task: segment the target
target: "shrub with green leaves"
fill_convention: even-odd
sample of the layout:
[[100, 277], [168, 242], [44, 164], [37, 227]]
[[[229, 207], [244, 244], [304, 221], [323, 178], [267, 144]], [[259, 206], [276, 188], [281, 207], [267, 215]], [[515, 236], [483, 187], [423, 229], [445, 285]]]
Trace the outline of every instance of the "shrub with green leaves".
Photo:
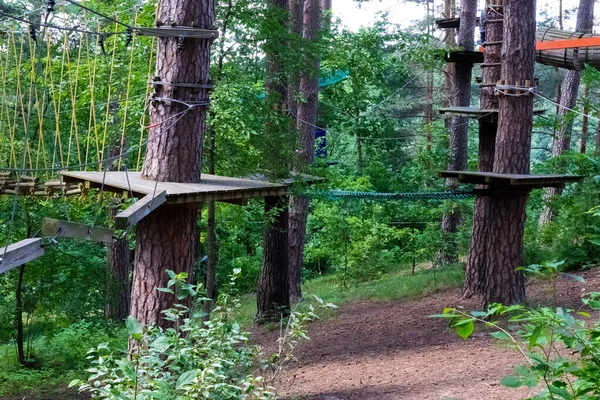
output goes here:
[[[448, 319], [450, 327], [465, 340], [471, 336], [477, 323], [493, 329], [492, 336], [518, 351], [525, 363], [515, 366], [515, 375], [502, 378], [502, 384], [508, 387], [515, 388], [524, 386], [532, 388], [540, 387], [540, 392], [529, 399], [534, 400], [560, 399], [565, 400], [591, 400], [600, 398], [600, 319], [593, 320], [592, 316], [585, 311], [572, 309], [544, 307], [531, 308], [519, 305], [509, 306], [493, 304], [484, 312], [477, 311], [469, 313], [457, 309], [449, 308], [444, 310], [443, 314], [433, 316]], [[591, 292], [583, 298], [583, 304], [595, 312], [600, 311], [600, 292]], [[499, 317], [507, 319], [508, 328], [498, 322]]]
[[[304, 325], [317, 318], [312, 304], [303, 312], [294, 311], [282, 327], [278, 341], [279, 351], [266, 360], [261, 357], [260, 348], [249, 344], [249, 333], [243, 331], [237, 323], [232, 321], [232, 314], [240, 305], [239, 299], [231, 294], [241, 270], [237, 269], [224, 287], [208, 322], [201, 303], [210, 299], [198, 295], [196, 286], [187, 283], [187, 274], [167, 271], [170, 277], [167, 288], [158, 289], [172, 294], [180, 301], [191, 300], [191, 307], [180, 304], [162, 312], [173, 327], [164, 330], [156, 326], [143, 327], [135, 318], [129, 317], [126, 323], [129, 336], [129, 351], [125, 342], [104, 343], [91, 350], [88, 357], [93, 366], [86, 371], [91, 374], [86, 383], [75, 379], [69, 386], [79, 386], [80, 391], [90, 391], [95, 398], [112, 399], [168, 400], [205, 399], [233, 400], [241, 399], [258, 400], [275, 399], [275, 389], [269, 384], [280, 376], [287, 363], [294, 359], [292, 353], [298, 342], [307, 338]], [[322, 308], [336, 307], [316, 298]]]
[[126, 323], [131, 344], [129, 353], [126, 343], [104, 343], [89, 352], [89, 358], [94, 366], [86, 371], [92, 373], [87, 382], [73, 381], [70, 386], [79, 386], [81, 391], [90, 391], [95, 398], [112, 399], [268, 399], [274, 398], [274, 390], [266, 385], [263, 379], [252, 372], [258, 358], [258, 350], [248, 344], [249, 337], [236, 322], [230, 322], [228, 316], [238, 305], [236, 300], [229, 296], [221, 296], [221, 301], [209, 322], [202, 321], [206, 315], [202, 311], [201, 303], [207, 299], [198, 295], [194, 286], [186, 283], [187, 274], [168, 271], [171, 278], [167, 287], [159, 290], [173, 293], [180, 302], [192, 298], [192, 306], [177, 304], [171, 309], [163, 311], [166, 319], [174, 326], [164, 330], [156, 326], [143, 327], [135, 318], [129, 317]]

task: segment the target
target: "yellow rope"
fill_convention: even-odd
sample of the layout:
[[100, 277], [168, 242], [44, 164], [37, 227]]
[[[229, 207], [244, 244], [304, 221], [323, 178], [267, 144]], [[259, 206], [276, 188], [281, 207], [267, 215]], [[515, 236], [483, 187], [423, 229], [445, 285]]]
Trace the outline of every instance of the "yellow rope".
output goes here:
[[[127, 125], [128, 112], [129, 102], [129, 97], [131, 89], [132, 73], [133, 64], [134, 56], [134, 52], [136, 40], [136, 36], [134, 36], [130, 45], [131, 46], [129, 67], [128, 72], [126, 91], [125, 98], [124, 110], [123, 119], [122, 131], [120, 143], [120, 153], [123, 153], [124, 148], [125, 144], [125, 136]], [[119, 157], [118, 164], [118, 170], [121, 171], [122, 157]], [[137, 10], [134, 19], [134, 27], [137, 23], [139, 12], [138, 14]]]
[[[65, 52], [63, 52], [59, 80], [59, 86], [58, 91], [53, 91], [53, 98], [55, 121], [55, 134], [54, 145], [55, 149], [58, 148], [59, 157], [61, 166], [65, 165], [61, 135], [60, 126], [60, 122], [61, 106], [62, 102], [61, 96], [64, 79], [65, 65], [66, 64], [65, 57]], [[53, 156], [53, 166], [56, 162], [56, 150]], [[55, 87], [53, 78], [51, 84], [53, 88]], [[48, 59], [50, 60], [50, 55], [48, 52]]]
[[[70, 165], [71, 145], [72, 147], [73, 136], [75, 139], [75, 145], [77, 149], [78, 163], [82, 165], [82, 159], [79, 142], [79, 133], [77, 121], [77, 115], [76, 110], [79, 73], [81, 64], [82, 45], [83, 41], [83, 35], [80, 35], [77, 60], [74, 79], [72, 79], [72, 70], [71, 72], [70, 61], [67, 66], [67, 72], [69, 79], [69, 91], [71, 95], [71, 119], [69, 139], [69, 149], [67, 159], [67, 166]], [[67, 53], [67, 59], [71, 58], [68, 53], [68, 42], [65, 42], [65, 52]], [[65, 41], [67, 40], [67, 35], [65, 35]]]
[[[102, 151], [103, 159], [108, 158], [108, 152], [106, 146], [108, 138], [109, 121], [112, 90], [113, 79], [115, 60], [117, 45], [117, 35], [112, 35], [113, 42], [112, 59], [110, 69], [109, 79], [107, 91], [106, 111], [105, 116], [104, 130], [102, 144]], [[115, 32], [118, 32], [119, 25], [115, 23]], [[98, 169], [102, 170], [103, 166], [100, 164]]]
[[[14, 134], [15, 136], [14, 126], [11, 122], [11, 114], [9, 109], [7, 91], [7, 83], [9, 78], [8, 73], [10, 69], [9, 63], [10, 59], [8, 52], [0, 52], [0, 58], [2, 54], [6, 54], [6, 59], [3, 65], [1, 76], [2, 82], [2, 110], [3, 114], [6, 118], [7, 129], [9, 134], [9, 138], [10, 150], [8, 164], [9, 168], [16, 168], [16, 164], [14, 142]], [[7, 38], [8, 38], [6, 47], [10, 49], [10, 43], [11, 37], [14, 42], [14, 33], [11, 29], [7, 34]]]
[[[145, 130], [144, 126], [148, 124], [145, 123], [147, 117], [146, 112], [146, 106], [144, 106], [142, 117], [142, 121], [140, 129], [140, 139], [138, 147], [138, 156], [136, 170], [140, 171], [142, 167], [142, 151], [144, 138], [146, 130]], [[152, 37], [150, 57], [148, 67], [148, 82], [152, 77], [153, 73], [155, 50], [156, 38]], [[149, 84], [147, 85], [144, 100], [144, 104], [147, 105], [147, 100], [152, 89]]]
[[[39, 168], [39, 162], [40, 156], [43, 157], [44, 168], [48, 167], [46, 151], [45, 145], [44, 128], [44, 116], [46, 108], [47, 95], [44, 93], [41, 102], [39, 96], [38, 92], [38, 88], [36, 86], [36, 98], [38, 122], [38, 146], [37, 151], [35, 169]], [[52, 72], [48, 70], [44, 70], [44, 80], [43, 87], [47, 89], [48, 83], [48, 75]], [[49, 48], [50, 44], [49, 36], [47, 31], [44, 36], [41, 40], [46, 40], [46, 47]]]
[[[96, 39], [93, 63], [92, 68], [89, 72], [90, 82], [90, 113], [88, 121], [88, 139], [86, 149], [85, 165], [89, 163], [89, 146], [91, 138], [91, 131], [93, 131], [95, 138], [97, 160], [101, 159], [99, 138], [98, 134], [96, 113], [95, 96], [95, 82], [98, 59], [98, 49], [100, 40], [100, 36], [97, 34]], [[89, 42], [89, 37], [86, 35], [88, 58], [89, 60], [89, 53], [90, 49]]]

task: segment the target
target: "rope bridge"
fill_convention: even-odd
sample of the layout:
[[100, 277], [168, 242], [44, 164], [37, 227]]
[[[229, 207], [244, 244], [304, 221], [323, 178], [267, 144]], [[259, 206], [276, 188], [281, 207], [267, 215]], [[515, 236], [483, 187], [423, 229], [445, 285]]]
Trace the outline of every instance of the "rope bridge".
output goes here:
[[396, 193], [363, 192], [359, 191], [331, 190], [313, 190], [306, 192], [306, 195], [313, 198], [333, 201], [338, 200], [355, 199], [379, 201], [421, 201], [432, 200], [436, 201], [453, 200], [459, 200], [477, 197], [474, 191], [469, 191], [428, 192]]
[[[49, 1], [47, 8], [34, 15], [23, 17], [3, 13], [0, 41], [0, 108], [0, 150], [0, 190], [9, 193], [19, 188], [32, 194], [42, 195], [44, 191], [51, 192], [58, 186], [65, 192], [76, 189], [55, 183], [60, 170], [109, 170], [140, 169], [142, 162], [142, 149], [147, 133], [147, 99], [152, 89], [148, 84], [154, 65], [156, 37], [133, 30], [141, 16], [139, 7], [126, 10], [117, 16], [118, 20], [98, 13], [74, 1], [69, 3], [80, 7], [79, 14], [67, 13], [64, 5], [58, 6]], [[32, 175], [32, 179], [20, 179], [24, 174]], [[40, 183], [49, 180], [49, 186]], [[10, 178], [5, 172], [12, 172]], [[33, 20], [43, 21], [36, 24]]]

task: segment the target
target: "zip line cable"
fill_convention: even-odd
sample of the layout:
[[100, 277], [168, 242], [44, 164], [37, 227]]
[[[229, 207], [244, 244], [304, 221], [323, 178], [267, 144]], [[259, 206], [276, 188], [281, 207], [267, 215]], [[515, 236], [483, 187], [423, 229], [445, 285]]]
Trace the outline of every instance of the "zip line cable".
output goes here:
[[87, 11], [103, 18], [116, 24], [120, 25], [129, 29], [130, 30], [134, 29], [133, 27], [118, 20], [114, 18], [108, 16], [95, 10], [83, 5], [83, 4], [77, 2], [72, 0], [64, 0], [71, 4], [75, 6], [79, 7]]

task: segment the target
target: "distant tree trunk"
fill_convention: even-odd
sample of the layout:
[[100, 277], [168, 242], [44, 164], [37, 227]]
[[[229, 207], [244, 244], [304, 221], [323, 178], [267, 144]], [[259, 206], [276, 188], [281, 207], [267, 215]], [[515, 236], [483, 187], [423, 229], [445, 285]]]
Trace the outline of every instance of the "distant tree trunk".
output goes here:
[[582, 126], [580, 144], [580, 154], [586, 154], [587, 150], [587, 143], [589, 131], [589, 116], [590, 110], [589, 85], [585, 85], [584, 94], [584, 107], [583, 111], [584, 115], [582, 119]]
[[[298, 103], [298, 115], [296, 126], [299, 133], [299, 141], [298, 146], [299, 156], [295, 166], [296, 172], [307, 172], [307, 168], [313, 163], [315, 150], [315, 127], [317, 122], [320, 60], [318, 56], [310, 46], [317, 40], [321, 24], [320, 0], [306, 0], [304, 4], [303, 37], [308, 50], [302, 57], [304, 61], [300, 79], [300, 95], [303, 100]], [[302, 298], [301, 284], [304, 246], [309, 206], [309, 198], [302, 196], [293, 196], [290, 201], [289, 230], [289, 248], [290, 252], [289, 261], [290, 294], [294, 300]]]
[[[289, 222], [287, 205], [287, 201], [279, 197], [266, 197], [265, 202], [265, 212], [274, 221], [269, 221], [265, 227], [263, 248], [264, 260], [257, 287], [257, 312], [256, 321], [261, 322], [277, 319], [282, 315], [288, 314], [290, 305], [288, 230]], [[266, 100], [272, 109], [267, 118], [265, 129], [265, 133], [268, 138], [274, 140], [281, 136], [281, 128], [276, 121], [282, 117], [276, 114], [283, 112], [286, 99], [286, 81], [283, 61], [279, 50], [283, 48], [288, 44], [288, 40], [282, 35], [275, 35], [267, 40], [264, 47], [267, 69], [265, 86], [266, 90]], [[266, 18], [278, 21], [278, 26], [285, 28], [289, 19], [288, 0], [268, 0]], [[288, 164], [288, 160], [280, 154], [270, 163], [275, 172], [282, 173]], [[276, 212], [280, 207], [284, 208]]]
[[[203, 308], [205, 315], [204, 320], [208, 322], [216, 296], [216, 274], [217, 252], [216, 227], [216, 201], [207, 201], [207, 230], [206, 241], [207, 253], [206, 270], [205, 289], [207, 298], [212, 299], [212, 301], [205, 301]], [[220, 40], [219, 52], [215, 82], [221, 81], [223, 75], [226, 38], [233, 14], [233, 0], [228, 0], [226, 13], [221, 24]], [[216, 175], [216, 132], [213, 125], [208, 132], [208, 139], [209, 145], [207, 157], [208, 165], [208, 173], [212, 175]]]
[[[483, 295], [485, 281], [485, 268], [487, 264], [487, 247], [489, 235], [491, 212], [490, 208], [491, 198], [487, 196], [478, 196], [475, 201], [472, 233], [464, 285], [464, 296], [468, 298], [474, 295]], [[484, 62], [489, 65], [499, 64], [498, 65], [482, 69], [482, 84], [480, 92], [480, 109], [499, 109], [499, 97], [495, 93], [493, 85], [499, 81], [501, 76], [501, 70], [499, 65], [501, 61], [501, 46], [494, 43], [502, 43], [504, 35], [502, 19], [504, 15], [491, 8], [486, 8], [487, 21], [485, 26], [486, 32], [486, 42], [490, 44], [485, 46]], [[479, 120], [479, 155], [478, 170], [484, 172], [493, 172], [498, 123]], [[483, 185], [478, 189], [484, 189]]]
[[596, 137], [595, 150], [595, 154], [596, 156], [600, 156], [600, 122], [597, 126], [596, 131]]
[[[137, 228], [137, 243], [131, 307], [131, 314], [143, 324], [156, 323], [163, 327], [171, 325], [161, 317], [161, 311], [172, 306], [175, 300], [174, 296], [156, 290], [166, 286], [169, 279], [165, 270], [188, 273], [190, 283], [192, 279], [198, 209], [173, 206], [162, 206], [140, 222]], [[206, 120], [206, 107], [196, 107], [190, 110], [175, 123], [163, 124], [164, 121], [185, 110], [187, 106], [176, 103], [167, 104], [154, 100], [150, 109], [151, 121], [156, 127], [150, 130], [147, 152], [141, 176], [146, 179], [171, 182], [200, 183], [203, 139]], [[211, 40], [185, 39], [181, 45], [179, 38], [163, 37], [158, 40], [156, 76], [167, 82], [196, 83], [207, 83], [209, 78]], [[208, 28], [214, 26], [214, 0], [160, 0], [157, 20], [162, 24]], [[208, 90], [197, 91], [181, 87], [171, 94], [167, 92], [168, 87], [157, 87], [159, 97], [171, 97], [183, 101], [209, 101]]]
[[264, 258], [262, 271], [257, 285], [257, 312], [256, 321], [260, 323], [279, 320], [283, 316], [288, 316], [290, 308], [288, 261], [288, 252], [287, 248], [288, 238], [288, 212], [286, 199], [279, 197], [265, 197], [265, 214], [271, 220], [266, 225], [264, 233]]
[[[16, 304], [15, 311], [15, 321], [17, 333], [16, 339], [17, 351], [17, 360], [20, 366], [26, 365], [27, 361], [25, 352], [24, 335], [23, 315], [24, 311], [23, 298], [23, 286], [26, 264], [22, 264], [18, 269], [18, 272], [15, 291]], [[23, 199], [24, 211], [24, 215], [27, 238], [31, 238], [33, 230], [29, 208], [28, 199]]]
[[[108, 255], [107, 288], [105, 310], [105, 318], [115, 321], [121, 322], [126, 319], [129, 314], [130, 300], [131, 296], [130, 273], [130, 257], [129, 242], [127, 237], [123, 237], [107, 245]], [[115, 205], [110, 205], [108, 209], [109, 218], [113, 219], [117, 216], [118, 207]]]
[[[291, 35], [290, 46], [294, 46], [291, 48], [297, 48], [300, 43], [300, 39], [303, 34], [303, 18], [304, 4], [305, 0], [289, 0], [288, 4], [290, 13], [290, 31]], [[293, 70], [290, 74], [288, 83], [287, 100], [287, 108], [292, 116], [297, 117], [300, 80], [298, 70]]]
[[[573, 125], [573, 118], [571, 118], [569, 109], [576, 107], [581, 78], [580, 70], [568, 70], [565, 74], [561, 89], [560, 109], [558, 115], [560, 125], [553, 140], [552, 157], [557, 157], [570, 150]], [[576, 32], [591, 33], [593, 29], [594, 9], [595, 0], [580, 0], [577, 19]], [[553, 211], [546, 203], [540, 216], [539, 225], [543, 226], [554, 218]], [[545, 190], [544, 199], [547, 204], [550, 201], [556, 196], [562, 194], [562, 189], [558, 188], [549, 188]], [[583, 64], [579, 67], [583, 68]]]
[[[459, 171], [466, 170], [468, 161], [468, 129], [469, 119], [464, 117], [454, 117], [451, 122], [450, 131], [450, 158], [447, 170]], [[441, 265], [449, 265], [458, 262], [458, 247], [456, 241], [456, 234], [462, 222], [462, 216], [458, 208], [444, 214], [442, 222], [443, 242], [437, 258], [437, 263]], [[460, 8], [461, 12], [460, 19], [460, 27], [458, 35], [458, 45], [466, 51], [472, 51], [474, 47], [474, 32], [476, 24], [477, 0], [461, 0]], [[462, 63], [455, 65], [454, 97], [455, 106], [470, 106], [471, 95], [472, 64]], [[445, 186], [450, 190], [456, 189], [456, 180], [448, 179]]]
[[[432, 134], [431, 125], [433, 121], [434, 86], [434, 74], [431, 68], [427, 73], [426, 78], [426, 95], [424, 115], [424, 128], [426, 140], [426, 151], [431, 153], [433, 139]], [[433, 12], [433, 5], [431, 1], [427, 0], [426, 7], [427, 18], [431, 19]], [[359, 163], [362, 164], [362, 153], [360, 145], [360, 141], [357, 141], [357, 145], [359, 153]], [[427, 24], [427, 33], [430, 37], [432, 34], [432, 28], [431, 24]]]
[[[484, 304], [497, 302], [508, 304], [522, 303], [525, 299], [525, 292], [523, 272], [516, 269], [522, 265], [523, 257], [523, 239], [525, 219], [525, 210], [528, 192], [515, 192], [507, 194], [497, 193], [491, 197], [491, 212], [487, 262], [485, 273]], [[499, 100], [498, 128], [493, 172], [504, 174], [528, 174], [530, 170], [531, 137], [533, 122], [533, 95], [514, 97], [500, 95]], [[504, 42], [502, 48], [502, 75], [505, 80], [512, 83], [529, 81], [534, 83], [535, 54], [536, 8], [535, 1], [504, 0]]]
[[[444, 106], [447, 107], [451, 106], [452, 102], [452, 98], [455, 76], [455, 63], [445, 63], [445, 80], [446, 98], [444, 102]], [[444, 18], [455, 18], [455, 0], [445, 0], [444, 5]], [[453, 29], [448, 29], [445, 33], [444, 44], [448, 47], [456, 47], [456, 31]], [[433, 98], [433, 81], [431, 81], [431, 85], [426, 89], [431, 90], [431, 95], [428, 90], [427, 96]], [[450, 129], [450, 119], [445, 119], [446, 128]]]
[[15, 294], [16, 298], [15, 320], [16, 324], [17, 332], [16, 338], [17, 350], [17, 360], [19, 365], [23, 366], [26, 364], [26, 360], [24, 348], [24, 337], [23, 314], [23, 300], [22, 296], [23, 282], [26, 264], [19, 266], [18, 271]]

